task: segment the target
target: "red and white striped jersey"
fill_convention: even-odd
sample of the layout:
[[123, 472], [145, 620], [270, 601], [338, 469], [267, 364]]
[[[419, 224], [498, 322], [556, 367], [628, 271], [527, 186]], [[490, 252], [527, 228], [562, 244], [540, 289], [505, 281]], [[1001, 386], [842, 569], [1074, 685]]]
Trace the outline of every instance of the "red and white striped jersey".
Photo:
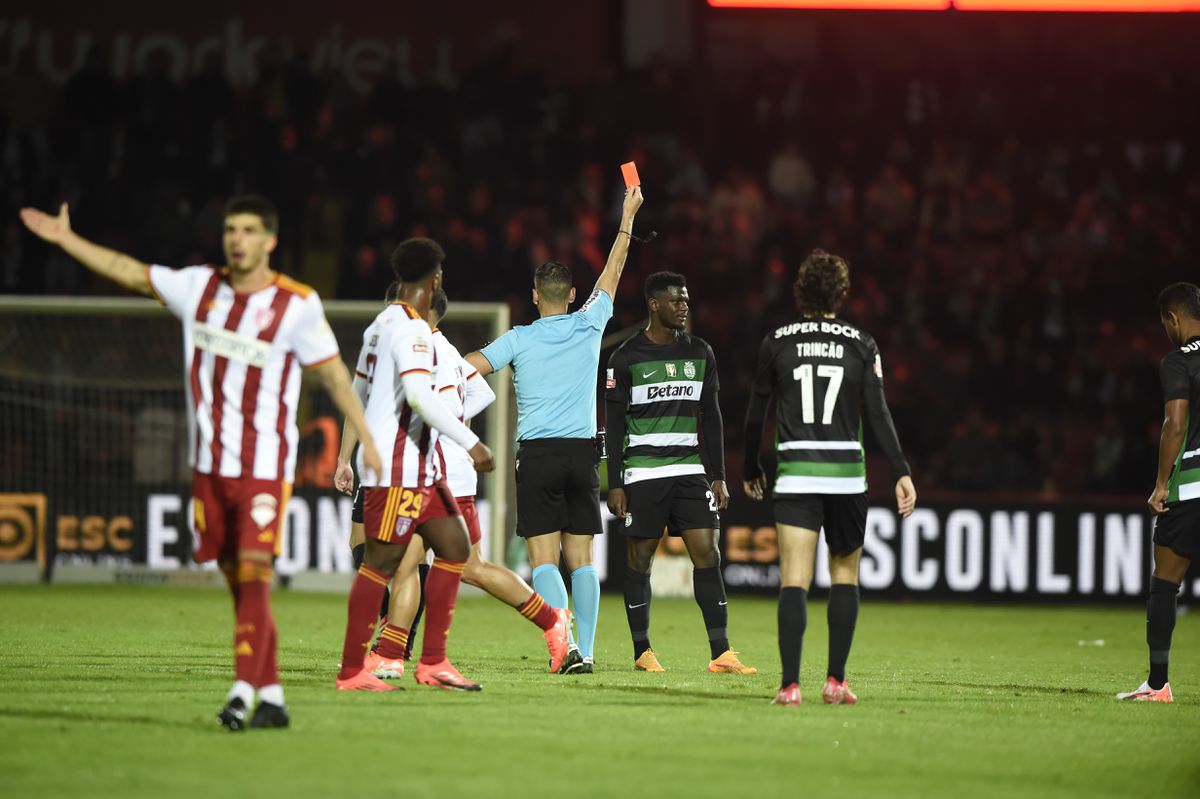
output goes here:
[[362, 485], [367, 487], [396, 486], [414, 488], [432, 485], [442, 476], [439, 432], [416, 412], [408, 400], [402, 379], [405, 375], [422, 372], [433, 378], [437, 362], [432, 333], [426, 321], [407, 303], [399, 302], [386, 307], [365, 331], [355, 375], [368, 382], [364, 405], [367, 424], [379, 449], [383, 464], [383, 473], [377, 476], [363, 469], [361, 447], [356, 469]]
[[[465, 359], [457, 349], [440, 330], [433, 330], [433, 340], [437, 362], [434, 386], [440, 400], [455, 417], [464, 422], [478, 413], [496, 397], [482, 376]], [[477, 474], [472, 460], [465, 449], [448, 437], [442, 437], [439, 442], [444, 456], [443, 468], [448, 485], [455, 497], [475, 496], [477, 492]]]
[[254, 292], [236, 292], [229, 282], [227, 270], [204, 265], [177, 269], [157, 265], [149, 267], [149, 283], [157, 299], [182, 321], [189, 434], [189, 463], [197, 472], [235, 478], [293, 481], [298, 437], [295, 421], [302, 369], [319, 366], [340, 356], [337, 341], [327, 322], [320, 299], [312, 288], [277, 273], [271, 285]]

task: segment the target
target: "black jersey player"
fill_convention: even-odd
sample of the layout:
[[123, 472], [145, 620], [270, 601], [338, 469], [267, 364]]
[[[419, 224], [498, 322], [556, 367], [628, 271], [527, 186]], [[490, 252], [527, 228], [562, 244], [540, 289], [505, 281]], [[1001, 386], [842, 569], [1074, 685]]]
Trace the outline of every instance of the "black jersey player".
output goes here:
[[1120, 700], [1174, 702], [1168, 679], [1168, 660], [1176, 614], [1177, 594], [1193, 559], [1200, 551], [1200, 288], [1190, 283], [1174, 283], [1161, 292], [1158, 299], [1159, 317], [1174, 348], [1161, 362], [1160, 375], [1165, 404], [1155, 488], [1147, 503], [1154, 517], [1154, 569], [1147, 606], [1147, 639], [1150, 671], [1148, 679], [1134, 691], [1118, 694]]
[[703, 616], [710, 643], [710, 672], [756, 674], [757, 670], [742, 664], [728, 643], [726, 597], [720, 571], [719, 512], [729, 503], [724, 471], [723, 426], [717, 397], [718, 387], [715, 358], [708, 344], [684, 330], [690, 307], [686, 281], [680, 273], [660, 272], [648, 276], [644, 290], [650, 317], [647, 326], [621, 345], [609, 359], [606, 387], [606, 436], [608, 444], [609, 509], [626, 523], [627, 557], [624, 593], [637, 670], [663, 672], [649, 641], [650, 573], [654, 555], [664, 531], [682, 537], [694, 565], [694, 593]]
[[767, 483], [759, 459], [764, 422], [771, 395], [777, 397], [777, 474], [773, 494], [780, 553], [779, 643], [783, 674], [776, 704], [799, 705], [801, 697], [798, 685], [802, 640], [807, 621], [806, 595], [812, 580], [819, 532], [823, 527], [830, 553], [829, 644], [828, 676], [821, 693], [826, 704], [852, 704], [858, 700], [845, 683], [845, 669], [858, 613], [858, 567], [865, 535], [866, 512], [866, 474], [861, 422], [867, 418], [897, 477], [895, 490], [899, 512], [908, 516], [916, 502], [915, 490], [884, 398], [882, 364], [878, 348], [872, 336], [835, 316], [850, 289], [849, 268], [842, 259], [817, 249], [801, 265], [794, 289], [801, 316], [769, 333], [763, 341], [746, 421], [744, 490], [754, 499], [763, 499]]

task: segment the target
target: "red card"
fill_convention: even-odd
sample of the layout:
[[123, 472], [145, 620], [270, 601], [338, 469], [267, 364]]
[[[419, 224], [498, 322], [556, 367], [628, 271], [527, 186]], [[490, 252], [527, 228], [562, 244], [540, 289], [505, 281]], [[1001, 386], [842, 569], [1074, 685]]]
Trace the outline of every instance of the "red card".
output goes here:
[[635, 163], [632, 161], [620, 165], [627, 189], [637, 186], [640, 186], [640, 180]]

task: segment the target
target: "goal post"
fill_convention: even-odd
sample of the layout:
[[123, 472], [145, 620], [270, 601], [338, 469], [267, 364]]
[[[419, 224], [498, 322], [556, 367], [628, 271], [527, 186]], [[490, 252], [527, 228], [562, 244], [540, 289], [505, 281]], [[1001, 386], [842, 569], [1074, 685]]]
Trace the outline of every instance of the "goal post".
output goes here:
[[[180, 322], [150, 299], [131, 297], [42, 297], [0, 296], [0, 564], [35, 564], [46, 579], [56, 565], [138, 565], [166, 568], [184, 564], [191, 549], [188, 519], [190, 484]], [[347, 501], [330, 488], [329, 454], [339, 446], [341, 419], [328, 396], [305, 381], [297, 414], [301, 435], [296, 492], [300, 505], [289, 519], [325, 532], [345, 517]], [[478, 421], [477, 429], [494, 454], [497, 468], [481, 480], [481, 505], [486, 501], [490, 559], [502, 563], [511, 522], [513, 401], [510, 375], [506, 371], [487, 378], [498, 398]], [[509, 329], [510, 313], [505, 303], [452, 302], [440, 327], [463, 353], [483, 346]], [[325, 310], [349, 369], [355, 366], [365, 328], [381, 309], [382, 302], [326, 301]], [[303, 547], [305, 558], [292, 561], [321, 565], [320, 570], [342, 570], [348, 562], [348, 552], [334, 551], [333, 536], [324, 534], [319, 542], [292, 540], [284, 547]], [[0, 568], [0, 582], [17, 570]]]

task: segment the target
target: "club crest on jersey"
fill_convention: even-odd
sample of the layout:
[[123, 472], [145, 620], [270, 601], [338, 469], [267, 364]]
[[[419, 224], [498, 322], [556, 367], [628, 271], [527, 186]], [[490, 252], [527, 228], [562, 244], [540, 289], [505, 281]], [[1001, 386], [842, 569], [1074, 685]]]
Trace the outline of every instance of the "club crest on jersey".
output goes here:
[[252, 498], [249, 514], [254, 523], [261, 529], [266, 528], [277, 517], [278, 500], [269, 493], [261, 493]]
[[690, 380], [696, 378], [697, 371], [694, 363], [690, 361], [685, 362], [683, 371], [686, 378]]
[[255, 323], [258, 330], [262, 331], [271, 325], [275, 318], [275, 313], [274, 309], [269, 307], [257, 310], [255, 317]]
[[606, 389], [616, 389], [615, 371], [614, 369], [610, 368], [606, 370]]
[[675, 364], [671, 363], [666, 363], [665, 366], [666, 375], [668, 379], [674, 379], [677, 374], [677, 370]]
[[625, 527], [631, 527], [633, 523], [632, 514], [627, 512], [624, 522]]

